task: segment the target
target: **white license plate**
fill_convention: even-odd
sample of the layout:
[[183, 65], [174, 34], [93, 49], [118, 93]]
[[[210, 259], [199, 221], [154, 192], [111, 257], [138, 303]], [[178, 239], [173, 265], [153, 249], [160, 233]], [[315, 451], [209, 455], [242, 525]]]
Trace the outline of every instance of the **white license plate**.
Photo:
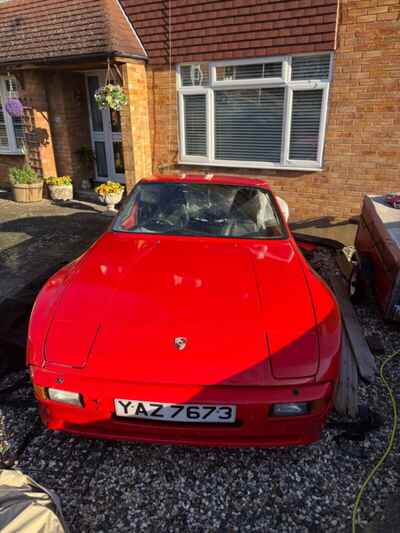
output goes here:
[[114, 399], [116, 416], [165, 421], [185, 422], [198, 423], [234, 423], [236, 419], [236, 406], [230, 405], [184, 404], [161, 403], [136, 400]]

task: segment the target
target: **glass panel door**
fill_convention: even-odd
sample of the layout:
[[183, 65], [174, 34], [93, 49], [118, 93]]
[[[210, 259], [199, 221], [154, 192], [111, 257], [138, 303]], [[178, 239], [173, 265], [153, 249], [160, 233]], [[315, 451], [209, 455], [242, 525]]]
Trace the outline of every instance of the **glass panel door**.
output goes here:
[[124, 166], [123, 149], [122, 142], [121, 119], [121, 112], [113, 110], [109, 110], [111, 127], [112, 147], [113, 164], [114, 166], [116, 178], [119, 181], [124, 182], [124, 176], [125, 170]]
[[106, 82], [104, 73], [91, 73], [86, 74], [89, 111], [92, 143], [93, 148], [96, 159], [96, 176], [97, 180], [102, 181], [110, 180], [125, 183], [124, 168], [124, 162], [122, 144], [121, 119], [120, 112], [108, 109], [100, 110], [95, 102], [94, 95], [97, 89]]

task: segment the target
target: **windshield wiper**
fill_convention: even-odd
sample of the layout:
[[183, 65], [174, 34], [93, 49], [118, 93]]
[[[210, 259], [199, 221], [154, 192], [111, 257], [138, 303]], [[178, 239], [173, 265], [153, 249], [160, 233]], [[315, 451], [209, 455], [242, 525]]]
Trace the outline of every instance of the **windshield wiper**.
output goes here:
[[169, 234], [184, 235], [199, 235], [206, 236], [209, 234], [206, 234], [202, 231], [190, 229], [182, 228], [174, 228], [164, 231], [160, 232], [161, 235]]
[[233, 238], [255, 238], [253, 237], [260, 239], [268, 239], [275, 236], [272, 235], [259, 232], [250, 232], [239, 235], [229, 235]]

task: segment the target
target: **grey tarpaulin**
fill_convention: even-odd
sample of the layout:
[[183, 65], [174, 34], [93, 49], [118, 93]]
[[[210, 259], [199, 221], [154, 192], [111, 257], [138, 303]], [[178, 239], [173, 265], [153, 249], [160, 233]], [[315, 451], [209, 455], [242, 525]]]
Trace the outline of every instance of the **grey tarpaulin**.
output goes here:
[[41, 486], [20, 471], [16, 470], [0, 470], [0, 531], [3, 533], [68, 533], [62, 514], [59, 499], [55, 494]]

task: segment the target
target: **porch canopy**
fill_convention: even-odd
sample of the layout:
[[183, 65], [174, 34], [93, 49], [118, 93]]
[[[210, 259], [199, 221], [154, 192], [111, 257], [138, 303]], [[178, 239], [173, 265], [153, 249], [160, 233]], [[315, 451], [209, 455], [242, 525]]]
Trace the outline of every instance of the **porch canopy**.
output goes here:
[[119, 56], [146, 60], [147, 55], [139, 39], [117, 0], [10, 0], [0, 5], [0, 68], [9, 65], [17, 65], [23, 63], [47, 63], [98, 58], [102, 57]]

